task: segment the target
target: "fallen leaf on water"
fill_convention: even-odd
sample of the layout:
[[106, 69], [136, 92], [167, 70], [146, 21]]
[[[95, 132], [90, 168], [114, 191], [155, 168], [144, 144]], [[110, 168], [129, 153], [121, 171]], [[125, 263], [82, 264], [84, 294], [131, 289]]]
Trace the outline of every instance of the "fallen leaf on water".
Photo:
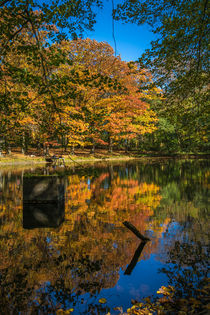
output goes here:
[[61, 309], [57, 310], [56, 315], [67, 315], [71, 314], [74, 310], [72, 307], [71, 309], [65, 310]]

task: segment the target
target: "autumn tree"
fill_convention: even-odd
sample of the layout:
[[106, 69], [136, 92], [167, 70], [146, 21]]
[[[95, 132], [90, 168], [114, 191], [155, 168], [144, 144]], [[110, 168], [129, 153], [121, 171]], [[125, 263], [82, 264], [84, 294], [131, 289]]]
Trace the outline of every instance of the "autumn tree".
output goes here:
[[208, 23], [209, 8], [207, 0], [173, 1], [137, 1], [125, 0], [123, 3], [118, 5], [115, 14], [116, 19], [120, 19], [126, 22], [133, 22], [139, 25], [147, 23], [156, 35], [157, 39], [151, 43], [151, 49], [147, 50], [142, 56], [139, 61], [144, 63], [151, 71], [157, 84], [163, 88], [165, 99], [163, 106], [165, 112], [162, 118], [166, 120], [166, 125], [172, 125], [175, 131], [175, 136], [179, 144], [179, 150], [200, 150], [208, 148], [207, 143], [208, 143], [207, 130], [209, 125], [208, 110], [208, 84], [209, 80], [208, 71], [208, 44], [209, 40]]
[[[67, 138], [71, 139], [70, 142], [76, 137], [76, 133], [83, 128], [86, 141], [83, 143], [92, 143], [94, 152], [95, 143], [106, 144], [110, 139], [111, 134], [118, 134], [118, 140], [120, 139], [119, 135], [134, 134], [140, 131], [140, 122], [137, 117], [142, 116], [148, 106], [144, 102], [140, 100], [142, 94], [139, 92], [140, 82], [144, 77], [144, 70], [133, 71], [134, 65], [129, 65], [121, 60], [120, 57], [115, 57], [112, 47], [106, 43], [88, 39], [79, 39], [72, 41], [65, 41], [60, 44], [60, 48], [68, 60], [66, 64], [60, 66], [55, 72], [61, 76], [68, 78], [69, 92], [67, 88], [66, 93], [69, 94], [73, 89], [74, 93], [73, 98], [65, 99], [65, 103], [64, 108], [67, 108], [67, 103], [72, 109], [72, 113], [77, 111], [78, 114], [73, 117], [70, 110], [66, 116], [65, 121], [66, 131], [68, 130], [67, 123], [77, 125], [79, 121], [81, 122], [81, 128], [73, 128], [69, 135], [66, 133]], [[82, 136], [80, 132], [78, 133], [79, 139], [75, 143], [82, 143]], [[152, 126], [155, 120], [153, 116], [147, 123]], [[127, 126], [132, 123], [133, 129]], [[147, 125], [146, 132], [150, 132]], [[128, 118], [129, 112], [132, 117]], [[79, 119], [79, 111], [80, 113], [80, 120]]]
[[[8, 77], [19, 84], [24, 84], [29, 90], [33, 90], [36, 85], [37, 94], [46, 96], [45, 102], [51, 109], [49, 116], [49, 120], [58, 110], [58, 104], [59, 100], [56, 98], [58, 86], [58, 81], [51, 79], [50, 74], [52, 65], [57, 65], [64, 60], [60, 54], [49, 47], [49, 42], [59, 41], [65, 37], [65, 34], [75, 37], [82, 34], [85, 28], [91, 30], [95, 21], [95, 15], [93, 11], [93, 5], [100, 6], [100, 1], [96, 0], [80, 1], [57, 1], [50, 4], [45, 1], [36, 1], [30, 0], [22, 1], [2, 0], [0, 3], [0, 38], [1, 70], [0, 74], [1, 86], [0, 96], [1, 110], [6, 117], [8, 111], [13, 111], [13, 107], [18, 105], [23, 113], [26, 108], [34, 99], [34, 94], [31, 98], [27, 90], [13, 92], [13, 97], [8, 91]], [[10, 58], [12, 54], [17, 55], [21, 54], [24, 60], [25, 67], [20, 63], [14, 64]], [[39, 70], [37, 72], [30, 71], [31, 65]], [[43, 42], [43, 36], [39, 35], [45, 32], [45, 39]], [[4, 126], [7, 120], [7, 116], [3, 122]], [[27, 37], [30, 37], [30, 42]]]
[[79, 80], [73, 82], [75, 93], [74, 104], [75, 108], [80, 108], [80, 110], [83, 114], [84, 118], [84, 124], [88, 125], [86, 136], [86, 142], [92, 143], [94, 149], [96, 143], [106, 144], [101, 137], [101, 133], [107, 113], [107, 110], [99, 105], [98, 101], [107, 97], [107, 95], [112, 95], [117, 93], [121, 88], [119, 74], [123, 69], [125, 65], [119, 59], [115, 57], [111, 46], [106, 43], [101, 42], [101, 43], [94, 40], [84, 39], [86, 40], [79, 39], [72, 41], [66, 41], [61, 43], [61, 50], [65, 52], [72, 64], [71, 66], [67, 65], [61, 67], [61, 71], [67, 75], [74, 74]]
[[[37, 120], [38, 113], [41, 109], [44, 111], [42, 104], [43, 100], [43, 95], [46, 95], [46, 89], [44, 86], [41, 65], [34, 57], [30, 50], [36, 50], [36, 40], [34, 37], [33, 30], [29, 28], [28, 30], [23, 29], [17, 38], [12, 42], [8, 42], [8, 51], [2, 57], [0, 82], [1, 80], [0, 95], [1, 104], [0, 108], [1, 114], [1, 133], [4, 134], [5, 142], [9, 140], [17, 143], [22, 146], [23, 150], [25, 151], [28, 138], [38, 130], [38, 120], [40, 123], [40, 116]], [[46, 42], [46, 38], [49, 30], [45, 29], [39, 30], [39, 40], [43, 46]], [[46, 55], [46, 50], [41, 53]], [[50, 107], [52, 110], [52, 104]]]
[[[0, 21], [4, 25], [0, 45], [2, 58], [0, 79], [2, 83], [0, 93], [2, 120], [2, 133], [9, 130], [8, 126], [11, 118], [19, 134], [18, 140], [25, 152], [29, 138], [45, 141], [61, 138], [64, 145], [82, 145], [91, 141], [94, 149], [95, 143], [106, 144], [107, 140], [111, 143], [114, 133], [117, 140], [122, 139], [126, 134], [129, 139], [139, 132], [139, 117], [147, 106], [140, 100], [141, 96], [138, 90], [139, 73], [134, 73], [130, 66], [114, 55], [113, 49], [107, 44], [94, 41], [77, 39], [72, 41], [60, 41], [63, 37], [62, 29], [68, 28], [70, 33], [74, 35], [77, 30], [80, 35], [85, 27], [91, 29], [94, 22], [94, 15], [91, 8], [95, 1], [84, 1], [85, 6], [82, 11], [81, 2], [75, 1], [75, 6], [71, 5], [67, 11], [68, 1], [63, 1], [57, 5], [53, 4], [47, 7], [44, 1], [39, 3], [32, 1], [21, 2], [3, 1], [1, 6]], [[154, 123], [152, 116], [147, 124]], [[60, 45], [52, 44], [59, 39]], [[134, 112], [137, 107], [141, 111]], [[122, 130], [118, 132], [120, 123]], [[95, 3], [100, 6], [99, 1]]]
[[126, 143], [126, 148], [131, 139], [138, 139], [139, 136], [148, 133], [152, 133], [156, 128], [157, 119], [155, 113], [150, 108], [148, 101], [152, 96], [153, 94], [157, 94], [155, 88], [150, 89], [150, 91], [145, 89], [145, 82], [148, 78], [146, 69], [138, 67], [137, 63], [131, 62], [127, 63], [124, 63], [124, 68], [119, 77], [122, 88], [121, 90], [108, 97], [101, 100], [99, 104], [107, 109], [106, 119], [104, 125], [104, 129], [108, 135], [109, 147], [109, 151], [112, 151], [112, 146], [114, 142], [117, 143], [121, 142]]

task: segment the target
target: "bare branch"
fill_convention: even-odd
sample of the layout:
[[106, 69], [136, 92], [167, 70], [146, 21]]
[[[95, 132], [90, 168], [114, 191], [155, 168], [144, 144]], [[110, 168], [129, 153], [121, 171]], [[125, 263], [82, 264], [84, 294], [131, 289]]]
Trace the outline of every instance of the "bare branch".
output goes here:
[[143, 241], [146, 242], [146, 241], [150, 241], [150, 239], [146, 237], [143, 236], [135, 227], [136, 226], [133, 226], [130, 222], [126, 221], [122, 223], [129, 229], [139, 238]]
[[203, 29], [204, 21], [206, 14], [207, 7], [208, 3], [208, 0], [206, 0], [204, 6], [203, 14], [201, 22], [200, 33], [198, 47], [198, 56], [197, 71], [198, 72], [199, 70], [201, 58], [201, 50], [203, 35]]

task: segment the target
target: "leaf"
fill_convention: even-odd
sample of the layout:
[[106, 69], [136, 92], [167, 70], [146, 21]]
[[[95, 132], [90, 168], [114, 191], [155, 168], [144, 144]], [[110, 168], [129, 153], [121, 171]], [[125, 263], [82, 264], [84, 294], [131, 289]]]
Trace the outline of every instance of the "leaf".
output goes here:
[[66, 315], [71, 314], [74, 310], [72, 307], [71, 309], [65, 310], [61, 309], [57, 310], [56, 315]]
[[104, 304], [108, 301], [104, 298], [100, 298], [102, 299], [99, 299], [99, 303]]
[[123, 312], [123, 308], [121, 307], [114, 307], [113, 309], [117, 311], [120, 311], [121, 315]]

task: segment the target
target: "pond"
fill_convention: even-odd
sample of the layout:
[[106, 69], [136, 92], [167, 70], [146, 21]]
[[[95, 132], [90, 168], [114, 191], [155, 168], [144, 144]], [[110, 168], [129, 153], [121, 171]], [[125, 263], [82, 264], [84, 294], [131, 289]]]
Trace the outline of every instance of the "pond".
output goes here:
[[[69, 167], [66, 171], [56, 171], [49, 168], [0, 169], [0, 314], [7, 314], [44, 314], [55, 314], [58, 309], [68, 310], [72, 308], [73, 314], [120, 314], [116, 307], [122, 307], [124, 311], [131, 306], [131, 300], [139, 301], [148, 296], [156, 297], [157, 290], [162, 286], [174, 285], [177, 296], [195, 296], [201, 281], [208, 276], [208, 250], [209, 228], [208, 224], [209, 178], [209, 162], [204, 160], [174, 160], [135, 161], [120, 163], [102, 163], [91, 165]], [[128, 221], [142, 234], [151, 240], [144, 243], [129, 229], [122, 223]]]

